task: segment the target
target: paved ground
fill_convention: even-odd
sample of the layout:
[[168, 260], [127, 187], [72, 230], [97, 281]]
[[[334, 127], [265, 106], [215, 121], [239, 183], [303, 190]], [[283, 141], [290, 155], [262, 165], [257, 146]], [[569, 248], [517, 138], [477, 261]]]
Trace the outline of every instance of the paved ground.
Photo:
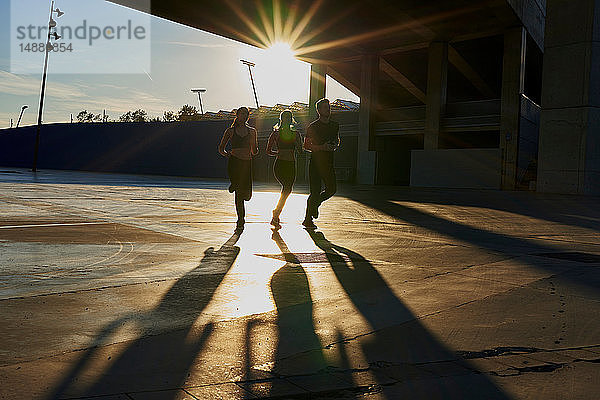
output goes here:
[[249, 206], [248, 225], [241, 235], [233, 234], [235, 215], [225, 182], [44, 171], [35, 176], [21, 169], [0, 172], [0, 399], [100, 398], [107, 399], [243, 399], [256, 397], [379, 399], [600, 399], [600, 198], [488, 191], [420, 190], [405, 188], [342, 187], [341, 193], [323, 206], [316, 233], [308, 232], [299, 227], [306, 195], [293, 194], [282, 217], [284, 227], [275, 234], [267, 223], [277, 195], [267, 187], [258, 187]]

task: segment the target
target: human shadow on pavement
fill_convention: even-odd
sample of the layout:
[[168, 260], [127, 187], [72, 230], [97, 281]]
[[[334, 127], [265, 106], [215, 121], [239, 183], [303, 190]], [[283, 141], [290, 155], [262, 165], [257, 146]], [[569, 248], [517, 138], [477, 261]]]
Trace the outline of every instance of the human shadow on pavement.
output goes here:
[[[133, 313], [117, 319], [104, 328], [95, 338], [94, 342], [82, 355], [74, 367], [62, 378], [48, 398], [53, 399], [65, 397], [83, 397], [180, 388], [188, 376], [188, 372], [214, 328], [211, 323], [194, 329], [194, 323], [211, 300], [215, 291], [237, 258], [240, 248], [235, 245], [241, 234], [235, 233], [216, 251], [211, 247], [206, 250], [199, 265], [177, 280], [165, 294], [155, 308], [143, 313]], [[124, 325], [137, 327], [139, 333], [137, 339], [116, 345], [117, 349], [107, 349], [118, 330]], [[108, 353], [108, 359], [114, 358], [102, 373], [95, 375], [88, 370]], [[161, 399], [177, 398], [177, 391], [166, 391], [161, 393]], [[89, 380], [93, 382], [83, 387], [81, 383]]]
[[[339, 344], [349, 350], [353, 346], [359, 346], [369, 364], [369, 368], [380, 385], [391, 385], [388, 389], [395, 391], [394, 396], [403, 395], [413, 399], [461, 399], [470, 398], [493, 399], [510, 399], [508, 395], [486, 376], [465, 361], [461, 359], [436, 338], [395, 294], [369, 260], [354, 251], [335, 244], [326, 239], [322, 232], [308, 230], [310, 237], [319, 248], [323, 250], [336, 277], [355, 307], [365, 319], [372, 330], [354, 339], [344, 341]], [[390, 384], [391, 377], [396, 383]]]
[[[313, 302], [307, 275], [297, 256], [291, 252], [277, 229], [273, 229], [271, 238], [282, 253], [275, 258], [286, 263], [270, 276], [269, 286], [276, 310], [276, 317], [274, 327], [270, 322], [265, 325], [265, 320], [256, 316], [246, 322], [245, 333], [244, 376], [238, 384], [248, 391], [243, 398], [256, 398], [251, 393], [257, 394], [261, 397], [288, 399], [304, 398], [309, 393], [287, 380], [290, 376], [310, 375], [324, 370], [327, 366], [321, 341], [316, 333], [313, 318]], [[260, 350], [255, 352], [255, 348], [270, 349], [266, 351]], [[264, 342], [270, 340], [274, 348]]]
[[[319, 338], [315, 331], [313, 316], [313, 303], [308, 279], [305, 271], [297, 257], [291, 252], [277, 230], [273, 232], [272, 237], [284, 256], [286, 264], [274, 273], [270, 281], [270, 288], [277, 311], [277, 334], [278, 342], [274, 357], [274, 363], [273, 372], [278, 376], [320, 371], [327, 366], [323, 351], [323, 347]], [[277, 394], [277, 388], [273, 387], [272, 394]], [[293, 362], [285, 362], [293, 355]]]

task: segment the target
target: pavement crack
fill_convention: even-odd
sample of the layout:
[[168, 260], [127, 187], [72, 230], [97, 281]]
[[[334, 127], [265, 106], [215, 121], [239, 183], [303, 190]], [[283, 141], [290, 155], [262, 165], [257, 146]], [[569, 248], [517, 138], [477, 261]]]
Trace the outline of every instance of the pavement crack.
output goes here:
[[522, 367], [512, 367], [505, 370], [499, 371], [490, 371], [489, 373], [492, 375], [503, 377], [517, 376], [526, 373], [544, 373], [553, 372], [568, 365], [568, 363], [553, 363], [551, 364], [547, 364], [534, 366]]
[[479, 265], [473, 264], [461, 268], [457, 270], [446, 271], [437, 273], [423, 277], [422, 279], [424, 280], [441, 276], [453, 274], [460, 274], [460, 272], [464, 271], [476, 266], [481, 266]]
[[456, 354], [460, 357], [464, 359], [475, 359], [505, 355], [524, 354], [529, 354], [547, 350], [540, 349], [532, 347], [527, 347], [509, 346], [507, 347], [499, 347], [492, 349], [488, 349], [480, 351], [475, 352], [471, 351], [457, 351]]

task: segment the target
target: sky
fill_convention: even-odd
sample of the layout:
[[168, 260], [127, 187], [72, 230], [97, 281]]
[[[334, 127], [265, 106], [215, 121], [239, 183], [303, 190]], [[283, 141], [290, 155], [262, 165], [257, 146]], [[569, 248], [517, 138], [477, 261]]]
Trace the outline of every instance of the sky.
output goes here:
[[[100, 0], [56, 0], [56, 6], [66, 13], [59, 18], [54, 17], [58, 28], [69, 27], [73, 31], [85, 21], [87, 37], [81, 40], [67, 35], [55, 43], [73, 44], [75, 51], [50, 52], [44, 111], [44, 123], [66, 122], [83, 110], [98, 114], [105, 109], [109, 117], [115, 119], [126, 111], [142, 108], [151, 116], [162, 116], [164, 111], [177, 111], [185, 103], [199, 107], [197, 95], [191, 93], [190, 88], [207, 88], [202, 98], [205, 111], [230, 110], [243, 105], [254, 106], [254, 97], [247, 68], [238, 60], [245, 59], [256, 63], [253, 73], [260, 105], [290, 104], [294, 101], [308, 102], [309, 65], [294, 59], [285, 45], [277, 45], [272, 49], [264, 50], [166, 20], [154, 17]], [[28, 26], [46, 26], [50, 9], [48, 0], [0, 0], [0, 36], [10, 39], [0, 41], [0, 128], [9, 127], [11, 117], [16, 125], [22, 105], [29, 105], [23, 116], [21, 125], [36, 124], [44, 59], [44, 52], [23, 51], [23, 46], [37, 42], [37, 30], [27, 31]], [[126, 26], [126, 21], [133, 21], [133, 27], [140, 26], [140, 41], [96, 40], [90, 47], [91, 26], [96, 26], [110, 37], [115, 37], [116, 26]], [[328, 76], [326, 96], [332, 100], [337, 98], [358, 101], [357, 97]]]

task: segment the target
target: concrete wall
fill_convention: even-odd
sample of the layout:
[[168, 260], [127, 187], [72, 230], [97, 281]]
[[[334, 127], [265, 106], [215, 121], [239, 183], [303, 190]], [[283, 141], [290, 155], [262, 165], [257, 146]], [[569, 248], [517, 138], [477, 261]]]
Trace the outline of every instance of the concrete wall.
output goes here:
[[499, 189], [501, 182], [501, 149], [444, 149], [442, 150], [413, 150], [411, 160], [411, 173], [410, 182], [411, 186], [424, 187], [459, 188]]
[[600, 195], [600, 0], [548, 0], [548, 16], [546, 31], [543, 79], [538, 178], [537, 185], [539, 191], [551, 192]]
[[[99, 123], [48, 124], [41, 128], [38, 169], [55, 169], [176, 176], [189, 176], [211, 178], [227, 178], [226, 159], [218, 154], [217, 147], [225, 129], [230, 125], [232, 121], [191, 121], [193, 122]], [[0, 167], [32, 168], [36, 126], [0, 130]], [[345, 112], [333, 116], [341, 125], [341, 148], [337, 151], [335, 164], [341, 179], [353, 179], [356, 173], [357, 149], [357, 132], [343, 128], [356, 125], [359, 113]], [[269, 118], [249, 122], [258, 128], [260, 154], [255, 158], [253, 166], [255, 179], [259, 181], [274, 181], [272, 170], [274, 158], [265, 155], [266, 141], [277, 118]], [[304, 181], [306, 156], [301, 155], [298, 161], [298, 181]], [[300, 127], [305, 127], [309, 118], [301, 116], [299, 122]]]
[[[214, 178], [226, 176], [226, 161], [217, 152], [217, 145], [224, 130], [231, 122], [223, 121], [203, 122], [153, 123], [107, 123], [51, 124], [43, 126], [40, 137], [38, 168], [130, 173], [139, 174], [153, 174], [177, 176], [198, 176]], [[0, 133], [0, 166], [31, 167], [33, 158], [34, 141], [36, 128], [32, 127], [5, 130]]]

